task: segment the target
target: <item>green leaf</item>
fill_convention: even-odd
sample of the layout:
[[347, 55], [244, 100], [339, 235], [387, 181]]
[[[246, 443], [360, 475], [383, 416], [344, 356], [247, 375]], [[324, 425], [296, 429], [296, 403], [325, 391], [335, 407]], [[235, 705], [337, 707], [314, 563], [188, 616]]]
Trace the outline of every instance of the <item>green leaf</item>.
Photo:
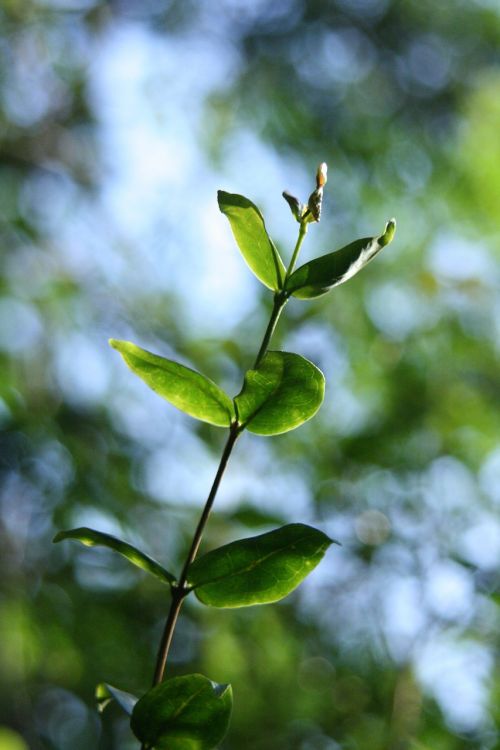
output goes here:
[[199, 373], [185, 366], [145, 350], [130, 342], [110, 339], [109, 344], [120, 353], [128, 367], [152, 389], [162, 397], [184, 412], [195, 418], [220, 427], [228, 427], [234, 417], [232, 401], [215, 383]]
[[320, 370], [308, 360], [296, 354], [276, 351], [271, 351], [266, 354], [257, 368], [246, 373], [242, 390], [234, 399], [238, 421], [250, 431], [262, 435], [273, 435], [283, 433], [296, 428], [315, 414], [323, 401], [324, 393], [324, 377]]
[[310, 261], [297, 269], [289, 278], [285, 286], [285, 291], [301, 299], [309, 299], [321, 296], [334, 287], [346, 282], [361, 270], [388, 244], [392, 241], [395, 232], [396, 224], [394, 218], [386, 224], [384, 232], [380, 237], [359, 239], [353, 242], [339, 250]]
[[232, 690], [230, 685], [221, 685], [213, 682], [201, 674], [193, 674], [169, 679], [154, 687], [139, 700], [132, 713], [131, 726], [136, 737], [147, 747], [153, 747], [157, 750], [210, 750], [217, 746], [227, 732], [232, 708]]
[[188, 582], [201, 602], [209, 606], [230, 608], [262, 604], [278, 601], [292, 592], [318, 564], [333, 541], [320, 531], [303, 524], [290, 524], [276, 530], [257, 536], [233, 542], [210, 552], [196, 560], [190, 567], [188, 573]]
[[222, 191], [218, 191], [218, 202], [221, 212], [225, 214], [229, 220], [234, 237], [245, 260], [252, 271], [263, 284], [274, 291], [279, 291], [283, 286], [286, 271], [277, 249], [267, 232], [263, 217], [258, 208], [249, 200], [243, 196]]
[[89, 547], [98, 546], [104, 546], [117, 552], [123, 556], [130, 562], [136, 566], [160, 579], [164, 583], [172, 584], [175, 583], [175, 577], [170, 573], [158, 562], [132, 545], [106, 533], [101, 532], [85, 527], [81, 527], [70, 530], [61, 531], [54, 537], [53, 542], [56, 543], [68, 539], [74, 539]]
[[131, 715], [134, 707], [138, 700], [136, 696], [116, 688], [106, 683], [101, 683], [96, 686], [95, 696], [99, 712], [101, 713], [114, 699], [127, 715]]

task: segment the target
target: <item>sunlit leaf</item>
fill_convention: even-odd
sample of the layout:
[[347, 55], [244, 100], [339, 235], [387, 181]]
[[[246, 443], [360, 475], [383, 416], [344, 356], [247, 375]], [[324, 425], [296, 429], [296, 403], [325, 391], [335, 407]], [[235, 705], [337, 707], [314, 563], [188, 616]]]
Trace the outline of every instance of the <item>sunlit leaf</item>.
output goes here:
[[222, 191], [218, 191], [218, 201], [221, 212], [225, 214], [229, 220], [234, 237], [245, 260], [252, 271], [263, 284], [276, 292], [282, 288], [285, 275], [285, 268], [276, 247], [267, 232], [262, 215], [257, 207], [249, 200], [243, 196]]
[[242, 390], [235, 400], [235, 405], [238, 421], [251, 432], [262, 435], [275, 435], [294, 429], [313, 416], [321, 405], [324, 395], [324, 376], [316, 366], [306, 359], [296, 354], [276, 351], [271, 351], [266, 354], [257, 368], [246, 373]]
[[145, 350], [130, 342], [110, 339], [110, 345], [119, 352], [130, 369], [137, 375], [153, 390], [176, 407], [194, 418], [222, 427], [229, 427], [234, 415], [233, 406], [230, 398], [212, 381], [203, 375], [185, 366]]
[[127, 715], [131, 715], [134, 707], [138, 700], [137, 697], [129, 693], [116, 688], [106, 683], [101, 683], [96, 686], [95, 696], [99, 712], [102, 712], [114, 699]]
[[87, 546], [103, 546], [117, 552], [134, 565], [153, 575], [165, 583], [171, 584], [175, 582], [175, 577], [165, 569], [162, 565], [152, 558], [132, 545], [117, 538], [111, 535], [85, 527], [81, 527], [70, 530], [61, 531], [54, 537], [53, 542], [56, 543], [68, 539], [73, 539], [79, 541]]
[[396, 224], [394, 219], [387, 223], [384, 232], [380, 237], [359, 239], [353, 242], [339, 250], [310, 261], [302, 266], [292, 273], [285, 286], [286, 292], [302, 299], [308, 299], [318, 297], [326, 293], [332, 288], [345, 282], [351, 278], [361, 270], [388, 244], [392, 241], [395, 231]]
[[193, 674], [169, 679], [154, 687], [139, 700], [132, 713], [131, 726], [135, 735], [143, 744], [156, 750], [210, 750], [216, 747], [226, 734], [232, 709], [232, 691], [230, 685], [221, 685], [213, 682], [201, 674]]
[[292, 592], [318, 564], [333, 541], [320, 531], [303, 524], [291, 524], [258, 536], [236, 541], [212, 551], [197, 559], [188, 570], [188, 584], [192, 587], [198, 599], [208, 606], [230, 608], [262, 604], [278, 601]]

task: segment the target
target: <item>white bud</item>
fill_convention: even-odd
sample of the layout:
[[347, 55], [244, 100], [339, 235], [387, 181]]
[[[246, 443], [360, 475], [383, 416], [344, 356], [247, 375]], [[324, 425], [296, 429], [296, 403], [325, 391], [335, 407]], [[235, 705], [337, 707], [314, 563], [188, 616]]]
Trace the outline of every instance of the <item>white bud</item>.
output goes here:
[[324, 162], [319, 165], [316, 176], [316, 180], [317, 188], [323, 187], [327, 182], [327, 164]]

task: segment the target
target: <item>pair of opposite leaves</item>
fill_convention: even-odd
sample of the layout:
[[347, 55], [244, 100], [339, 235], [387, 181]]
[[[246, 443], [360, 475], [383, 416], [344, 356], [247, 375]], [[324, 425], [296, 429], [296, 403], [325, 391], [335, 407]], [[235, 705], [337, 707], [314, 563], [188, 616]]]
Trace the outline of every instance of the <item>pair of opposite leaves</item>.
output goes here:
[[[268, 603], [281, 599], [293, 590], [317, 565], [332, 542], [323, 532], [302, 524], [290, 524], [279, 529], [251, 538], [236, 541], [212, 551], [192, 563], [188, 572], [188, 584], [203, 603], [218, 607], [234, 607]], [[129, 716], [132, 730], [144, 746], [158, 750], [212, 750], [223, 738], [228, 728], [232, 706], [232, 691], [230, 685], [218, 685], [199, 673], [169, 679], [154, 687], [139, 699], [107, 684], [98, 685], [96, 696], [101, 710], [112, 700], [116, 701]], [[55, 541], [65, 538], [76, 538], [89, 545], [100, 544], [112, 547], [140, 567], [171, 583], [171, 575], [157, 563], [125, 543], [103, 534], [86, 529], [76, 529], [71, 532], [62, 532]]]
[[[204, 604], [217, 607], [237, 607], [274, 602], [288, 595], [318, 564], [332, 542], [323, 532], [303, 524], [291, 524], [258, 536], [236, 541], [209, 552], [191, 564], [187, 577], [188, 586]], [[107, 684], [97, 686], [96, 697], [101, 710], [113, 699], [130, 717], [131, 728], [144, 747], [160, 750], [213, 750], [223, 738], [228, 728], [232, 706], [232, 691], [230, 685], [218, 685], [199, 673], [169, 679], [154, 687], [139, 699], [132, 695]], [[54, 540], [76, 539], [89, 546], [102, 545], [117, 551], [134, 564], [151, 573], [164, 582], [175, 585], [175, 578], [157, 562], [129, 544], [101, 532], [82, 528], [59, 533]]]
[[[157, 393], [178, 408], [193, 417], [217, 426], [228, 427], [235, 421], [243, 428], [260, 435], [276, 435], [293, 429], [312, 417], [320, 407], [324, 394], [324, 377], [320, 370], [305, 358], [293, 353], [268, 351], [256, 369], [247, 372], [242, 390], [233, 400], [211, 380], [190, 368], [147, 351], [130, 342], [111, 339], [109, 344], [119, 351], [129, 368]], [[219, 209], [227, 216], [240, 251], [251, 270], [263, 284], [286, 299], [292, 295], [302, 299], [311, 299], [322, 295], [355, 275], [391, 241], [395, 231], [394, 219], [387, 223], [384, 233], [378, 237], [357, 240], [337, 251], [310, 261], [297, 269], [286, 280], [286, 271], [276, 246], [268, 235], [262, 215], [256, 206], [244, 196], [218, 191]]]
[[[333, 540], [321, 531], [302, 523], [293, 523], [260, 535], [234, 541], [209, 552], [194, 561], [189, 568], [187, 575], [187, 590], [194, 592], [199, 601], [208, 606], [223, 608], [232, 608], [271, 603], [281, 600], [294, 590], [320, 562]], [[85, 527], [58, 532], [54, 539], [55, 543], [68, 539], [77, 540], [89, 547], [100, 546], [110, 549], [124, 557], [131, 563], [172, 587], [176, 585], [175, 576], [147, 554], [130, 544], [109, 534]]]

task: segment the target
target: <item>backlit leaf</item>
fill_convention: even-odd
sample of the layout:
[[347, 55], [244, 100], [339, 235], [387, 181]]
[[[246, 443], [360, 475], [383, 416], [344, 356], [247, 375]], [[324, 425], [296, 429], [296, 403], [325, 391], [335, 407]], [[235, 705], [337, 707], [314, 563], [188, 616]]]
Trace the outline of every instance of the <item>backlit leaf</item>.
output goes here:
[[269, 603], [280, 600], [294, 590], [319, 562], [332, 542], [323, 532], [303, 524], [291, 524], [258, 536], [236, 541], [212, 551], [194, 561], [188, 572], [188, 584], [192, 587], [198, 599], [208, 606], [231, 608]]
[[185, 366], [145, 350], [130, 342], [110, 339], [110, 345], [119, 352], [130, 369], [137, 375], [153, 390], [176, 407], [194, 418], [222, 427], [229, 427], [234, 415], [231, 399], [212, 381], [201, 374]]
[[324, 395], [324, 377], [320, 370], [308, 360], [296, 354], [276, 351], [271, 351], [266, 354], [257, 368], [246, 373], [242, 390], [235, 400], [235, 405], [238, 421], [251, 432], [262, 435], [273, 435], [286, 432], [297, 427], [314, 415], [321, 405]]
[[162, 565], [152, 558], [132, 545], [108, 534], [85, 527], [81, 527], [70, 530], [61, 531], [54, 537], [53, 542], [56, 543], [68, 539], [74, 539], [89, 547], [98, 546], [103, 546], [115, 551], [124, 557], [130, 562], [143, 570], [150, 573], [165, 583], [171, 584], [175, 582], [175, 577], [165, 569]]
[[169, 679], [154, 687], [139, 700], [132, 713], [131, 726], [135, 735], [143, 744], [156, 750], [211, 750], [217, 746], [227, 732], [232, 708], [232, 691], [230, 685], [221, 685], [213, 682], [201, 674], [193, 674]]
[[218, 191], [218, 201], [221, 212], [225, 214], [229, 220], [234, 237], [245, 260], [252, 271], [263, 284], [276, 292], [282, 288], [285, 275], [285, 268], [276, 247], [267, 232], [263, 217], [258, 208], [249, 200], [243, 196], [222, 191]]
[[292, 273], [285, 286], [286, 292], [302, 299], [308, 299], [318, 297], [328, 292], [332, 288], [345, 282], [351, 278], [361, 270], [388, 244], [392, 241], [396, 225], [394, 219], [387, 223], [384, 232], [380, 237], [359, 239], [353, 242], [339, 250], [310, 261], [302, 266]]

